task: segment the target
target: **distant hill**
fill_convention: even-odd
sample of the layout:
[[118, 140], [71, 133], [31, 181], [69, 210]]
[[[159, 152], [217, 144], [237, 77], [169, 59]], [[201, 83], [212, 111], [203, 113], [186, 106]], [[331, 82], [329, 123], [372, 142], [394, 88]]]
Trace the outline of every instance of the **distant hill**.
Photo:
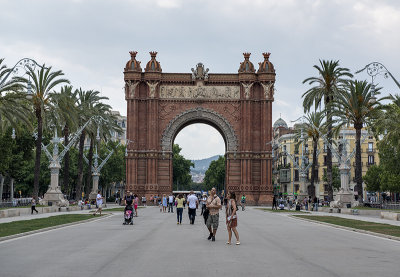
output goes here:
[[190, 169], [192, 172], [201, 173], [205, 173], [205, 172], [208, 168], [211, 162], [218, 159], [220, 156], [221, 155], [216, 155], [209, 158], [198, 160], [192, 160], [193, 164], [194, 162], [195, 167]]
[[209, 158], [198, 160], [192, 160], [195, 166], [194, 169], [192, 166], [191, 170], [192, 180], [197, 183], [201, 183], [202, 182], [205, 175], [205, 173], [209, 166], [211, 162], [218, 159], [221, 155], [216, 155]]

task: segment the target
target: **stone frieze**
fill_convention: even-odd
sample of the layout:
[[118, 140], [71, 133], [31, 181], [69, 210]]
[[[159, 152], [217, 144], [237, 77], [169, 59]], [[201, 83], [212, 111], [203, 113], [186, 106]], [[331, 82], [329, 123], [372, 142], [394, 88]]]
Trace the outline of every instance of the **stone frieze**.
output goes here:
[[240, 99], [240, 86], [184, 86], [164, 85], [160, 85], [160, 98], [179, 99], [194, 99], [198, 98], [205, 99]]

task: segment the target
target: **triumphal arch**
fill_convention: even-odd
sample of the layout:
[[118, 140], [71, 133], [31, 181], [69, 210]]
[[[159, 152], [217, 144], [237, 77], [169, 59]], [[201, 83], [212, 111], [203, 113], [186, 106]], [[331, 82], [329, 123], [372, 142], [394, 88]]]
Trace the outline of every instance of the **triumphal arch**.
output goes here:
[[[226, 174], [225, 187], [226, 191], [235, 191], [237, 195], [246, 194], [248, 203], [263, 204], [272, 202], [273, 189], [272, 184], [272, 167], [271, 146], [266, 143], [272, 140], [272, 105], [274, 94], [275, 71], [273, 65], [269, 60], [270, 53], [264, 53], [257, 72], [250, 60], [250, 53], [244, 53], [244, 61], [240, 63], [238, 73], [213, 73], [200, 62], [187, 73], [163, 73], [160, 63], [156, 58], [157, 52], [150, 52], [151, 57], [143, 72], [140, 61], [135, 60], [137, 52], [130, 52], [131, 58], [124, 69], [125, 91], [125, 98], [127, 102], [127, 130], [128, 148], [126, 160], [126, 188], [140, 195], [160, 195], [171, 192], [173, 176], [172, 159], [172, 148], [175, 137], [184, 127], [194, 123], [206, 123], [216, 128], [221, 134], [225, 142], [226, 150]], [[207, 147], [207, 141], [197, 147]]]

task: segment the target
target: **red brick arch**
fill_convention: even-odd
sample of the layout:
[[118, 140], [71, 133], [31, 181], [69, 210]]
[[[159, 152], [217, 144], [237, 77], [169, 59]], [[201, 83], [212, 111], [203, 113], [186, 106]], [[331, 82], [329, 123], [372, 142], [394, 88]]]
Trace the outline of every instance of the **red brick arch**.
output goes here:
[[128, 149], [126, 178], [127, 188], [134, 190], [137, 194], [148, 196], [169, 193], [172, 189], [172, 144], [176, 136], [184, 127], [194, 123], [205, 123], [214, 127], [221, 133], [226, 145], [226, 190], [247, 195], [248, 202], [260, 204], [272, 202], [272, 163], [270, 146], [265, 144], [272, 140], [272, 114], [273, 88], [275, 77], [272, 64], [265, 66], [269, 56], [264, 55], [265, 59], [257, 73], [249, 60], [250, 54], [245, 52], [245, 61], [240, 65], [239, 74], [212, 74], [200, 64], [190, 73], [162, 73], [161, 66], [155, 57], [157, 53], [151, 51], [151, 60], [148, 62], [144, 74], [136, 57], [136, 52], [131, 52], [132, 59], [127, 63], [124, 71], [125, 87], [125, 96], [127, 103], [127, 139], [134, 142], [128, 144]]

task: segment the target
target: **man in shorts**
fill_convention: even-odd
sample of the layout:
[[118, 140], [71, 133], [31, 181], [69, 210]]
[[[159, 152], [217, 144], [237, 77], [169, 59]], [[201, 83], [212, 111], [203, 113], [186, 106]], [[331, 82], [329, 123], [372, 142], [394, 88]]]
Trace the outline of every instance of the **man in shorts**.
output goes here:
[[208, 240], [210, 240], [215, 241], [215, 237], [219, 222], [219, 211], [222, 207], [220, 198], [216, 195], [216, 190], [214, 186], [211, 190], [210, 195], [207, 199], [206, 204], [206, 206], [209, 211], [209, 215], [207, 219], [206, 225], [210, 233]]
[[100, 213], [100, 217], [101, 215], [102, 210], [103, 198], [101, 194], [101, 191], [99, 190], [96, 198], [96, 202], [98, 209], [94, 212], [93, 216], [95, 216], [98, 211]]

